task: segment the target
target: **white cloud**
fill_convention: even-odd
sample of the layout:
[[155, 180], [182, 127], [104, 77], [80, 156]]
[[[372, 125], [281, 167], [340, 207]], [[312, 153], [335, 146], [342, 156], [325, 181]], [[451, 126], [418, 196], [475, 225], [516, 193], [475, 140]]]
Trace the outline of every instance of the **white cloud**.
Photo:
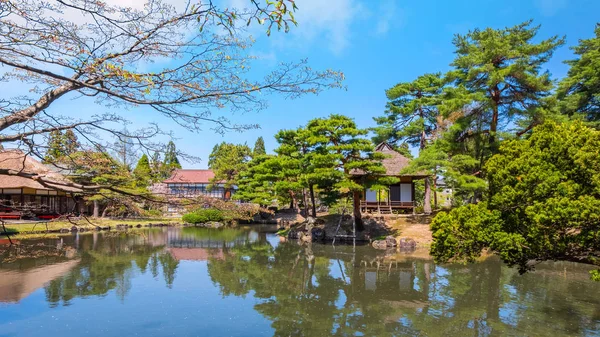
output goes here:
[[395, 2], [391, 0], [387, 0], [380, 3], [378, 13], [382, 14], [375, 16], [377, 23], [375, 29], [375, 34], [379, 36], [385, 35], [389, 31], [392, 26], [403, 23], [402, 13], [397, 10]]
[[567, 0], [534, 0], [535, 6], [541, 11], [542, 15], [550, 17], [556, 14], [563, 8], [567, 5]]
[[[356, 0], [297, 0], [296, 3], [299, 9], [294, 13], [299, 26], [293, 26], [288, 34], [282, 37], [274, 34], [271, 38], [274, 43], [279, 45], [284, 48], [292, 46], [310, 47], [316, 43], [326, 44], [328, 49], [335, 54], [340, 54], [349, 46], [351, 35], [350, 29], [353, 22], [359, 17], [362, 7]], [[234, 8], [242, 9], [248, 7], [249, 0], [229, 0], [229, 5]], [[257, 25], [251, 25], [251, 32], [260, 34], [264, 34], [266, 27]]]

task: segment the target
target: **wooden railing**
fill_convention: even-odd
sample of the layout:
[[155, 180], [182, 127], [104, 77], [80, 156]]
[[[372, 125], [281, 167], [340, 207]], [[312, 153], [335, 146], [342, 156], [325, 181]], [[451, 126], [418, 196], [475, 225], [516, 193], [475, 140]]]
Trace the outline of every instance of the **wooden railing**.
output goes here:
[[375, 211], [382, 212], [391, 212], [392, 210], [405, 209], [410, 209], [415, 207], [414, 201], [360, 201], [360, 208], [361, 212], [371, 212]]

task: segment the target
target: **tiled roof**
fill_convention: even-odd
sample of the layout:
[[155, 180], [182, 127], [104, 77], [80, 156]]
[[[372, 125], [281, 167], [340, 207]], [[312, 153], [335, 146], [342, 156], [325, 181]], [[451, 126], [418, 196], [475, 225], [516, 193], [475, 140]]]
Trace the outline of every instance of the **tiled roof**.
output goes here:
[[168, 179], [163, 182], [166, 183], [210, 183], [211, 179], [215, 176], [213, 170], [180, 169], [176, 169]]
[[[67, 182], [67, 179], [59, 173], [53, 171], [38, 161], [19, 150], [13, 149], [0, 152], [0, 168], [26, 173], [39, 175], [44, 177], [47, 182], [55, 181], [58, 184], [47, 184], [52, 187], [56, 187], [57, 190], [70, 191], [74, 192], [79, 191], [75, 188], [59, 185], [63, 182]], [[28, 188], [46, 190], [50, 189], [33, 179], [14, 175], [6, 175], [2, 174], [0, 177], [0, 188]]]

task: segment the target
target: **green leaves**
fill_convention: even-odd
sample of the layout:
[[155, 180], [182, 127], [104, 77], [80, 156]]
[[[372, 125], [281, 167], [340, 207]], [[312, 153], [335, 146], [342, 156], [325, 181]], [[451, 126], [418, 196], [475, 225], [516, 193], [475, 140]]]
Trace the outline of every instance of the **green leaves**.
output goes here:
[[211, 187], [216, 184], [222, 183], [225, 188], [229, 189], [238, 184], [238, 175], [245, 170], [251, 157], [251, 149], [245, 144], [242, 145], [223, 142], [214, 147], [212, 153], [210, 154], [208, 164], [210, 169], [212, 169], [215, 175], [211, 182]]
[[476, 205], [471, 204], [454, 209], [449, 213], [443, 212], [438, 213], [431, 223], [431, 228], [434, 240], [431, 247], [430, 251], [437, 263], [444, 263], [449, 261], [458, 262], [473, 262], [480, 256], [483, 249], [491, 246], [494, 240], [494, 233], [499, 229], [501, 222], [500, 212], [488, 210], [485, 203], [481, 203]]
[[148, 157], [146, 154], [143, 154], [141, 158], [138, 161], [137, 165], [133, 171], [133, 175], [135, 179], [135, 183], [137, 187], [141, 187], [145, 188], [149, 186], [152, 182], [152, 176], [153, 176]]
[[440, 212], [431, 225], [435, 241], [430, 252], [441, 262], [452, 260], [471, 261], [478, 256], [485, 247], [499, 254], [506, 263], [519, 266], [521, 272], [530, 269], [529, 261], [558, 260], [577, 261], [599, 265], [600, 244], [600, 157], [597, 152], [600, 147], [600, 132], [587, 127], [581, 122], [562, 124], [548, 122], [535, 128], [527, 140], [515, 140], [503, 143], [498, 153], [488, 161], [485, 168], [489, 187], [488, 203], [459, 207], [448, 214]]
[[567, 77], [560, 82], [557, 93], [561, 112], [570, 116], [576, 116], [581, 117], [585, 120], [593, 123], [597, 127], [600, 122], [600, 74], [598, 70], [600, 67], [600, 25], [597, 25], [595, 32], [595, 37], [580, 41], [578, 46], [572, 48], [579, 57], [575, 60], [571, 60], [566, 62], [570, 67]]

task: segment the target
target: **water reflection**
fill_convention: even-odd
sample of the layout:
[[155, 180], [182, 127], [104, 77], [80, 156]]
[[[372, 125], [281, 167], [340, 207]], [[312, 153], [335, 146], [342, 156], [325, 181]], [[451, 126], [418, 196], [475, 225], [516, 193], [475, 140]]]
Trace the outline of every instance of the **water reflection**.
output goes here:
[[[600, 284], [589, 281], [588, 266], [569, 263], [542, 263], [536, 272], [522, 276], [493, 258], [469, 266], [453, 265], [437, 266], [425, 255], [387, 255], [367, 247], [317, 245], [301, 247], [295, 243], [278, 243], [277, 238], [258, 229], [214, 230], [194, 228], [163, 228], [140, 232], [134, 235], [97, 233], [29, 243], [30, 251], [0, 248], [0, 302], [20, 302], [42, 285], [49, 311], [55, 307], [84, 306], [95, 298], [113, 297], [124, 303], [139, 301], [138, 297], [128, 295], [147, 283], [145, 275], [163, 281], [163, 288], [153, 288], [153, 295], [181, 316], [184, 309], [201, 306], [193, 293], [202, 294], [209, 309], [220, 313], [208, 335], [231, 335], [231, 316], [237, 311], [237, 322], [244, 336], [245, 325], [265, 324], [275, 336], [350, 336], [427, 335], [431, 336], [464, 335], [492, 336], [497, 335], [598, 335], [600, 330]], [[181, 333], [195, 334], [208, 323], [201, 320], [179, 328]], [[265, 322], [258, 322], [243, 310], [246, 305], [262, 316]], [[155, 323], [166, 329], [173, 328], [177, 322], [172, 320]], [[221, 298], [211, 298], [203, 292], [214, 288]], [[124, 320], [120, 326], [135, 328], [139, 322]], [[235, 310], [227, 306], [229, 299], [237, 299]], [[20, 304], [0, 308], [8, 313]], [[146, 331], [146, 335], [162, 335], [154, 329]], [[94, 301], [96, 309], [110, 304]], [[143, 313], [152, 309], [138, 306]], [[74, 303], [75, 298], [89, 301]]]

